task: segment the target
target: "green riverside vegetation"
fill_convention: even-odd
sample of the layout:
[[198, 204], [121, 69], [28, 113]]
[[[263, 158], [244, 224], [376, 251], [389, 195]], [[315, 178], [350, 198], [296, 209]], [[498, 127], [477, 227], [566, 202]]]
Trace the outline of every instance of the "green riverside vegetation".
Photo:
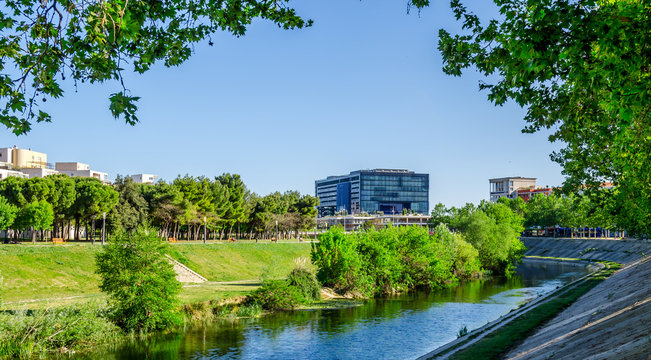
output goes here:
[[312, 262], [317, 268], [317, 278], [325, 286], [331, 287], [338, 293], [361, 297], [397, 293], [415, 289], [436, 289], [456, 285], [459, 280], [475, 278], [487, 273], [508, 276], [524, 254], [524, 247], [518, 237], [522, 229], [523, 218], [505, 205], [484, 202], [478, 207], [474, 207], [450, 217], [458, 232], [453, 233], [443, 224], [439, 224], [430, 235], [428, 229], [417, 227], [371, 229], [360, 232], [347, 234], [340, 228], [333, 228], [319, 237], [320, 242], [312, 244]]

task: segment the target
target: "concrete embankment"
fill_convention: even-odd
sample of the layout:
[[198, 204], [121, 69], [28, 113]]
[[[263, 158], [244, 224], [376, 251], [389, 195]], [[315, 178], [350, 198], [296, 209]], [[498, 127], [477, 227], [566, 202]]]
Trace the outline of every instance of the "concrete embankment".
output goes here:
[[[627, 265], [590, 290], [507, 353], [505, 358], [526, 359], [651, 359], [651, 256], [651, 242], [638, 240], [621, 240], [522, 238], [528, 249], [525, 255], [546, 258], [537, 261], [559, 261], [559, 259], [605, 260]], [[456, 353], [464, 348], [472, 347], [483, 338], [494, 332], [499, 332], [501, 327], [533, 309], [554, 298], [554, 293], [547, 298], [539, 299], [491, 324], [470, 333], [466, 340], [461, 338], [426, 355], [423, 359], [455, 358]], [[574, 264], [578, 261], [568, 260]]]
[[579, 259], [586, 260], [605, 260], [625, 264], [640, 258], [646, 255], [651, 255], [651, 242], [640, 240], [614, 240], [596, 239], [538, 238], [533, 237], [529, 238], [521, 238], [527, 249], [525, 256], [535, 256]]
[[507, 354], [507, 358], [520, 359], [649, 359], [651, 355], [651, 280], [651, 257], [646, 257], [627, 265], [584, 295], [518, 346]]

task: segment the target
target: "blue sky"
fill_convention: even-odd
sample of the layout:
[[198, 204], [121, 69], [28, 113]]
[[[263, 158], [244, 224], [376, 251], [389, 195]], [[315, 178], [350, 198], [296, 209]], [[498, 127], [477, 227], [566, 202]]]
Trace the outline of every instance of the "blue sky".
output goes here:
[[[225, 33], [213, 35], [213, 48], [204, 43], [196, 45], [194, 57], [181, 66], [169, 69], [160, 66], [143, 75], [127, 74], [126, 83], [133, 95], [141, 96], [138, 115], [141, 123], [132, 127], [112, 118], [108, 109], [108, 95], [121, 89], [117, 83], [68, 87], [64, 99], [46, 102], [54, 120], [51, 124], [36, 124], [28, 135], [16, 137], [7, 130], [0, 131], [0, 147], [15, 145], [48, 153], [48, 162], [79, 161], [110, 174], [154, 173], [169, 181], [179, 174], [215, 176], [224, 172], [239, 173], [251, 191], [261, 194], [289, 189], [314, 194], [314, 180], [359, 169], [402, 168], [430, 174], [430, 207], [438, 202], [456, 206], [488, 198], [488, 178], [507, 176], [538, 177], [538, 185], [560, 185], [563, 180], [560, 167], [549, 159], [549, 154], [561, 146], [547, 142], [548, 133], [522, 134], [524, 110], [512, 104], [495, 108], [478, 89], [479, 76], [470, 70], [459, 78], [447, 76], [441, 71], [441, 58], [436, 46], [438, 28], [458, 29], [446, 2], [437, 2], [420, 13], [406, 14], [406, 0], [384, 1], [331, 0], [326, 2], [300, 1], [293, 4], [301, 14], [316, 21], [309, 29], [286, 31], [261, 21], [255, 22], [244, 37], [237, 38]], [[486, 17], [495, 12], [487, 2], [475, 10]]]

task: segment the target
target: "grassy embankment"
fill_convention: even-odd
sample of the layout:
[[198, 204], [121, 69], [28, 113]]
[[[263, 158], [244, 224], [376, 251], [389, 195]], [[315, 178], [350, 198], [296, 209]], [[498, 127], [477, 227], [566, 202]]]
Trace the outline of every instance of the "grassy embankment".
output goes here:
[[[3, 308], [43, 308], [80, 303], [104, 297], [98, 287], [99, 278], [95, 273], [95, 254], [102, 249], [100, 245], [80, 244], [69, 244], [65, 245], [0, 245], [0, 273], [4, 279], [2, 291]], [[208, 282], [199, 284], [186, 284], [181, 295], [182, 301], [186, 303], [244, 295], [256, 287], [262, 274], [267, 273], [274, 277], [281, 277], [287, 275], [295, 265], [295, 259], [300, 257], [309, 258], [310, 244], [288, 243], [228, 243], [224, 244], [172, 244], [171, 256], [208, 279]]]
[[[562, 290], [548, 301], [539, 305], [468, 347], [452, 354], [451, 359], [459, 360], [474, 359], [498, 359], [516, 345], [525, 339], [537, 329], [573, 303], [581, 296], [614, 273], [622, 265], [612, 262], [603, 262], [607, 267], [575, 285]], [[472, 333], [468, 340], [473, 338]], [[442, 355], [442, 352], [434, 356]]]

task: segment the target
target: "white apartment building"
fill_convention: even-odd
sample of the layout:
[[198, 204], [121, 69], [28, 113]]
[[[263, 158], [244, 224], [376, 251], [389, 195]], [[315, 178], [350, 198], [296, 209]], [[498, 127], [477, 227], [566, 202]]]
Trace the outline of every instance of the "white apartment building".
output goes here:
[[29, 176], [28, 175], [16, 170], [2, 169], [0, 167], [0, 180], [3, 180], [9, 177], [17, 177], [26, 178]]
[[490, 189], [490, 201], [496, 202], [501, 197], [515, 198], [518, 196], [516, 190], [520, 188], [529, 188], [533, 189], [536, 188], [536, 178], [516, 177], [507, 177], [503, 178], [499, 178], [489, 179]]
[[108, 173], [91, 170], [89, 165], [87, 164], [76, 162], [58, 162], [55, 164], [55, 168], [60, 174], [65, 174], [72, 177], [83, 177], [96, 178], [100, 180], [105, 183], [109, 183]]
[[135, 175], [130, 175], [130, 177], [133, 181], [134, 183], [149, 184], [154, 184], [157, 179], [158, 179], [158, 175], [150, 174], [133, 174]]
[[47, 168], [24, 168], [20, 170], [22, 173], [27, 174], [29, 178], [39, 177], [41, 178], [47, 176], [54, 175], [60, 173], [56, 170]]

